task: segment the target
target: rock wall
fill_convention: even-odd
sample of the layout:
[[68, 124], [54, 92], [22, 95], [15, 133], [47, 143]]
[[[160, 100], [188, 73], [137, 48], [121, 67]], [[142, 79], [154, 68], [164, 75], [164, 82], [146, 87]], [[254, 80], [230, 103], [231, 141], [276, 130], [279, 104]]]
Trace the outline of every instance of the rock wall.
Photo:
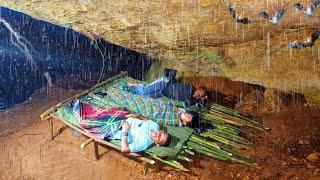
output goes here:
[[[180, 76], [222, 76], [232, 79], [263, 85], [270, 88], [275, 88], [285, 91], [294, 91], [303, 93], [310, 102], [317, 102], [320, 98], [320, 84], [318, 79], [320, 68], [320, 49], [318, 41], [312, 48], [296, 50], [289, 49], [287, 44], [295, 40], [304, 40], [314, 29], [319, 28], [320, 7], [311, 18], [300, 12], [296, 11], [292, 6], [297, 1], [289, 0], [284, 1], [272, 0], [231, 0], [236, 7], [238, 14], [251, 20], [251, 24], [247, 25], [236, 23], [230, 14], [225, 1], [221, 0], [181, 0], [141, 1], [114, 0], [110, 1], [96, 0], [34, 0], [30, 1], [22, 0], [0, 0], [0, 5], [22, 11], [37, 18], [52, 22], [63, 26], [70, 27], [92, 38], [100, 37], [110, 42], [148, 54], [163, 61], [163, 66], [179, 69]], [[286, 12], [279, 25], [273, 25], [258, 16], [259, 12], [266, 11], [273, 15], [276, 10], [281, 8], [286, 8]], [[304, 6], [308, 5], [310, 1], [301, 1]]]

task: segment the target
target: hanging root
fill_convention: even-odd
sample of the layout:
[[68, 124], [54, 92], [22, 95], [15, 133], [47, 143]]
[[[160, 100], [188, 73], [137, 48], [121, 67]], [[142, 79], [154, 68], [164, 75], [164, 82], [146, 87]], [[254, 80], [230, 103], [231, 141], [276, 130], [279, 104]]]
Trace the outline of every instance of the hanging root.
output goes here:
[[103, 75], [104, 75], [105, 67], [105, 60], [106, 49], [107, 48], [103, 47], [105, 51], [105, 52], [102, 52], [102, 51], [99, 46], [97, 40], [95, 40], [95, 39], [91, 41], [91, 45], [93, 45], [95, 49], [99, 50], [99, 52], [102, 58], [102, 69], [100, 73], [100, 76], [97, 82], [98, 85], [102, 79]]
[[22, 52], [26, 55], [27, 60], [30, 64], [33, 69], [37, 69], [37, 66], [29, 50], [29, 49], [26, 44], [30, 44], [25, 38], [21, 36], [15, 31], [13, 29], [9, 23], [4, 20], [5, 19], [0, 18], [0, 23], [2, 23], [10, 32], [10, 39], [13, 45], [15, 46]]

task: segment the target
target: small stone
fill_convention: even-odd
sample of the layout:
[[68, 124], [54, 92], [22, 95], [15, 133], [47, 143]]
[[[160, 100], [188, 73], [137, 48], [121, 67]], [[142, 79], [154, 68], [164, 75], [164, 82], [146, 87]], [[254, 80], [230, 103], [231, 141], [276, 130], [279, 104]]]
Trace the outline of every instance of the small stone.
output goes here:
[[242, 179], [245, 180], [249, 180], [250, 179], [249, 176], [246, 176]]
[[299, 140], [298, 144], [299, 143], [301, 145], [309, 145], [310, 144], [309, 140]]
[[306, 157], [307, 160], [315, 163], [316, 162], [319, 160], [320, 153], [314, 152], [316, 153], [313, 153], [309, 154], [307, 158]]

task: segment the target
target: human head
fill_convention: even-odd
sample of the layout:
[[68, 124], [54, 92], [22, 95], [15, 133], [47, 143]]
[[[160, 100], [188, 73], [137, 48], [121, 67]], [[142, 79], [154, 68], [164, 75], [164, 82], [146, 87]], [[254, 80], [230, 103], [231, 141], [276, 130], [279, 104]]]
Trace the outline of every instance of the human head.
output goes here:
[[165, 146], [169, 144], [170, 139], [170, 135], [166, 132], [163, 130], [159, 130], [157, 131], [151, 131], [150, 135], [153, 142], [157, 145]]
[[196, 124], [197, 124], [199, 120], [198, 115], [198, 113], [191, 111], [187, 111], [189, 112], [185, 112], [181, 113], [180, 118], [181, 121], [184, 122], [185, 125], [189, 127], [193, 127], [195, 123]]
[[180, 120], [186, 125], [190, 124], [191, 123], [193, 118], [193, 114], [190, 112], [184, 112], [180, 114]]
[[193, 95], [194, 98], [199, 100], [203, 100], [207, 99], [207, 93], [205, 88], [201, 87], [197, 87]]

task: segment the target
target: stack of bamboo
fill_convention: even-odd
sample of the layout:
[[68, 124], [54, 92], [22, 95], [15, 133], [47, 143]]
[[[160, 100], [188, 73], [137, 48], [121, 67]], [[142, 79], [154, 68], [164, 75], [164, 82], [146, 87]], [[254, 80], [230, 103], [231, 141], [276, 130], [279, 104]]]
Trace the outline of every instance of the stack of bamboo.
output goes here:
[[171, 166], [180, 171], [189, 171], [177, 160], [183, 160], [187, 162], [192, 162], [190, 156], [194, 155], [194, 152], [223, 161], [241, 163], [255, 168], [259, 168], [257, 164], [253, 162], [252, 158], [243, 153], [241, 150], [245, 149], [249, 149], [253, 147], [253, 143], [243, 137], [256, 136], [268, 128], [264, 125], [251, 119], [235, 110], [216, 104], [212, 104], [204, 113], [201, 113], [201, 121], [212, 124], [215, 129], [209, 129], [197, 135], [192, 134], [186, 144], [175, 159], [165, 160], [153, 154], [150, 154], [153, 158]]

